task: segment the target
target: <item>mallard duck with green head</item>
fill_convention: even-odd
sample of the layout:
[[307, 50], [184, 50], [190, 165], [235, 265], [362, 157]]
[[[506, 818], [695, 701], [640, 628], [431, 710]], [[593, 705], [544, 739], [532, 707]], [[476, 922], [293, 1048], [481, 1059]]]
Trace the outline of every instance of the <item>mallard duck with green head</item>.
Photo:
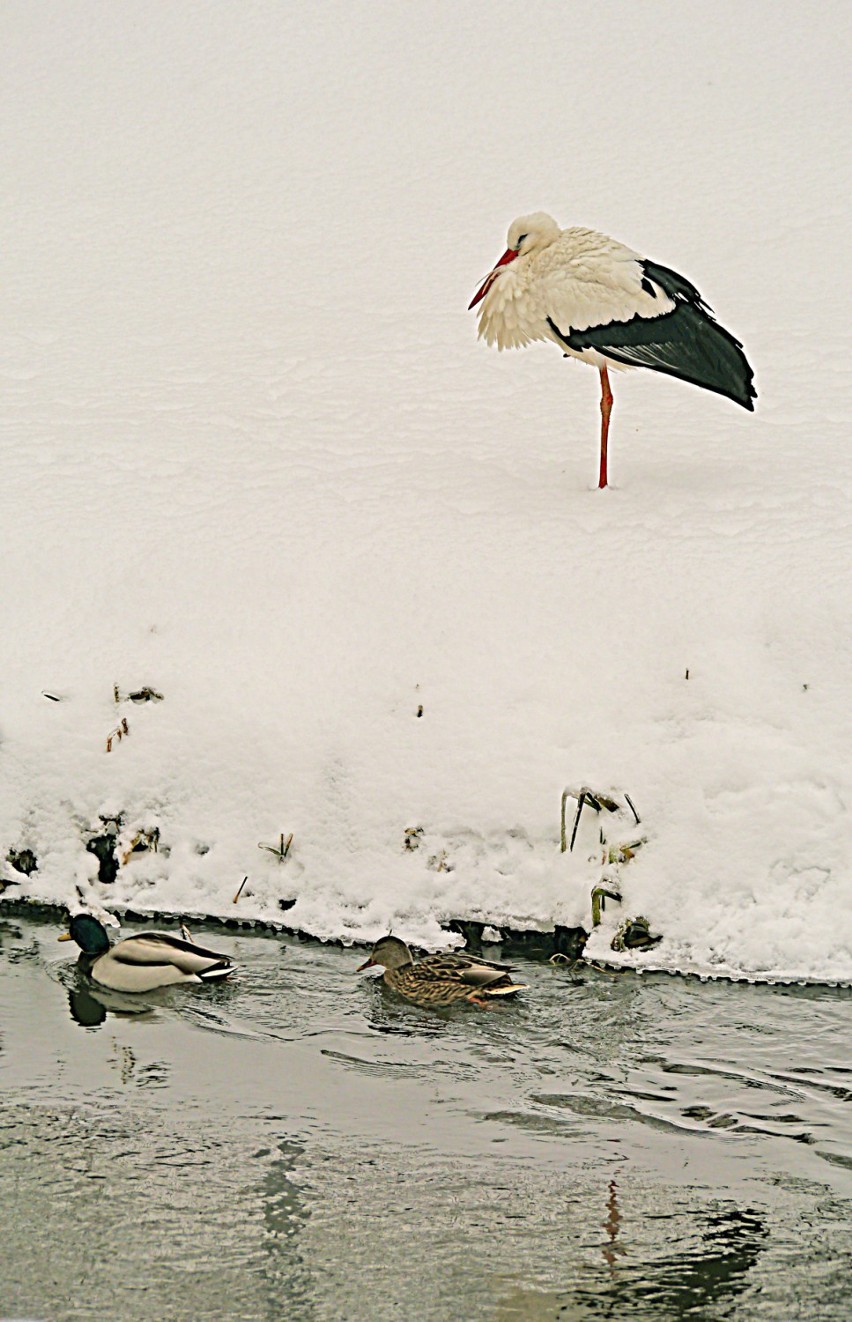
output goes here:
[[448, 952], [429, 955], [415, 964], [408, 946], [400, 938], [388, 935], [374, 945], [370, 956], [356, 971], [360, 972], [371, 967], [380, 966], [384, 969], [382, 980], [390, 988], [408, 1000], [427, 1007], [443, 1008], [465, 1001], [484, 1008], [497, 998], [511, 996], [524, 989], [524, 985], [514, 982], [511, 966], [492, 962], [460, 952]]
[[237, 966], [231, 958], [169, 934], [158, 932], [146, 932], [126, 938], [111, 946], [105, 927], [92, 914], [80, 913], [71, 917], [68, 932], [60, 936], [58, 940], [73, 940], [80, 947], [79, 966], [96, 983], [118, 992], [146, 992], [169, 985], [218, 981], [230, 975]]

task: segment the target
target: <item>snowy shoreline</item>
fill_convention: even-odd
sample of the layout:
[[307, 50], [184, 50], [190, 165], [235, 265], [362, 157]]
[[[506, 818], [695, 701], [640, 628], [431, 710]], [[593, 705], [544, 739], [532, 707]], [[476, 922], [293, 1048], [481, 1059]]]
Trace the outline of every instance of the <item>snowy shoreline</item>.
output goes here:
[[[45, 902], [247, 918], [284, 921], [323, 940], [369, 942], [390, 929], [434, 950], [453, 916], [521, 928], [592, 927], [591, 892], [603, 875], [591, 839], [568, 858], [559, 851], [559, 796], [568, 782], [631, 795], [647, 841], [621, 874], [623, 905], [607, 909], [588, 954], [705, 974], [852, 983], [852, 550], [847, 208], [842, 189], [844, 46], [804, 13], [623, 5], [617, 42], [573, 7], [534, 6], [522, 29], [440, 6], [411, 21], [384, 5], [369, 23], [327, 23], [280, 4], [239, 9], [154, 5], [143, 23], [120, 7], [89, 0], [45, 18], [39, 6], [12, 4], [7, 112], [10, 134], [0, 428], [0, 856], [31, 849], [39, 869], [10, 890]], [[610, 440], [610, 489], [592, 491], [600, 423], [597, 373], [544, 344], [501, 355], [478, 343], [468, 304], [516, 215], [537, 209], [605, 232], [695, 282], [756, 369], [757, 413], [649, 370], [618, 374]], [[619, 126], [603, 160], [598, 136], [564, 132], [599, 99], [601, 67], [608, 68], [608, 121]], [[641, 916], [664, 941], [642, 957], [609, 950], [619, 922]], [[88, 844], [113, 821], [126, 859], [108, 885]], [[547, 79], [562, 87], [571, 67], [562, 115], [529, 119]], [[428, 29], [428, 61], [407, 38], [408, 21]], [[664, 84], [647, 78], [645, 49], [668, 71]], [[294, 835], [286, 860], [257, 847]]]
[[[770, 976], [761, 976], [731, 969], [672, 968], [643, 952], [619, 954], [605, 948], [601, 952], [587, 955], [588, 963], [615, 973], [656, 974], [705, 982], [727, 982], [766, 987], [823, 987], [844, 990], [852, 989], [852, 981], [813, 978], [796, 971], [774, 973]], [[294, 938], [300, 941], [349, 949], [369, 949], [373, 942], [363, 937], [346, 942], [338, 938], [320, 937], [304, 930], [270, 918], [239, 918], [224, 914], [149, 912], [128, 908], [112, 910], [121, 925], [177, 927], [189, 922], [245, 935], [271, 933]], [[504, 958], [515, 959], [521, 957], [547, 961], [552, 959], [554, 930], [498, 928], [480, 921], [479, 925], [494, 932], [493, 938], [482, 941], [482, 950]], [[12, 898], [8, 892], [0, 898], [0, 918], [30, 918], [65, 925], [68, 911], [63, 904]], [[469, 925], [469, 920], [453, 919], [442, 925], [445, 941], [439, 948], [463, 948], [458, 928]], [[585, 961], [581, 958], [576, 961], [565, 959], [565, 966], [580, 974]], [[411, 948], [417, 954], [428, 953], [433, 947], [412, 943]]]

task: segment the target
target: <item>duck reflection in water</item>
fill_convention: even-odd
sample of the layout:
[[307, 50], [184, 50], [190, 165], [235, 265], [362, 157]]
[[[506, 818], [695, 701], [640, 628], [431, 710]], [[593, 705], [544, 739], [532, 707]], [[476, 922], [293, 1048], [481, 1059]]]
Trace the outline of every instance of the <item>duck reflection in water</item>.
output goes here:
[[104, 1023], [109, 1013], [122, 1017], [153, 1016], [156, 1008], [148, 1004], [140, 1004], [138, 1000], [128, 996], [124, 997], [118, 994], [91, 990], [82, 986], [68, 989], [68, 1001], [71, 1017], [79, 1025], [86, 1028], [95, 1028]]

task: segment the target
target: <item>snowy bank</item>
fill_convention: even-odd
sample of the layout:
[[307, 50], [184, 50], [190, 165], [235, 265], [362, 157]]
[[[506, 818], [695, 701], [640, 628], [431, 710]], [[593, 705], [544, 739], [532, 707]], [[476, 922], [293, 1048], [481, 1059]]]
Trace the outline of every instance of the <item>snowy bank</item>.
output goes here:
[[[325, 939], [369, 940], [390, 928], [424, 945], [445, 944], [450, 917], [525, 927], [591, 926], [594, 839], [570, 856], [559, 852], [559, 797], [566, 783], [629, 791], [648, 841], [623, 871], [624, 905], [609, 907], [588, 951], [642, 965], [750, 977], [852, 981], [850, 494], [848, 327], [834, 107], [846, 66], [839, 42], [790, 14], [665, 4], [622, 12], [619, 49], [575, 22], [581, 6], [536, 7], [553, 22], [548, 40], [427, 4], [410, 19], [422, 36], [399, 58], [401, 13], [384, 3], [357, 10], [363, 23], [262, 4], [245, 11], [151, 4], [138, 28], [127, 8], [87, 2], [70, 9], [12, 4], [11, 175], [17, 180], [6, 270], [0, 511], [4, 536], [0, 726], [0, 851], [32, 849], [39, 867], [27, 877], [5, 864], [10, 896], [148, 910], [278, 920]], [[543, 205], [566, 223], [592, 223], [687, 274], [745, 345], [757, 372], [757, 415], [650, 372], [618, 376], [611, 442], [613, 490], [592, 492], [598, 420], [596, 375], [544, 346], [501, 356], [478, 345], [465, 307], [516, 213]], [[575, 78], [565, 113], [592, 95], [605, 50], [619, 134], [601, 171], [600, 144], [530, 120], [530, 99], [570, 47]], [[664, 939], [652, 952], [617, 956], [608, 948], [618, 922], [641, 913]], [[107, 885], [87, 844], [106, 819], [119, 819], [121, 866]], [[653, 96], [637, 51], [650, 40], [672, 79]], [[286, 860], [257, 847], [294, 833]], [[140, 833], [158, 833], [158, 849], [131, 849]], [[783, 92], [797, 96], [795, 116], [777, 110]], [[146, 687], [163, 700], [132, 701]]]

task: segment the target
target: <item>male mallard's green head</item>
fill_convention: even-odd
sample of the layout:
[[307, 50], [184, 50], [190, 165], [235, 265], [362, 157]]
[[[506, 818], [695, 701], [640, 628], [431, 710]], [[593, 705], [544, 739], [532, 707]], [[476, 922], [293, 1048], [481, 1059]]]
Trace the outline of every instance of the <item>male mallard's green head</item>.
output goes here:
[[378, 941], [374, 946], [369, 959], [355, 971], [359, 972], [369, 967], [382, 966], [388, 969], [396, 969], [413, 963], [411, 953], [407, 945], [401, 939], [391, 936], [386, 936]]
[[81, 913], [70, 917], [69, 932], [59, 939], [73, 939], [85, 954], [95, 956], [105, 953], [110, 949], [110, 941], [105, 928], [93, 915], [85, 913]]

